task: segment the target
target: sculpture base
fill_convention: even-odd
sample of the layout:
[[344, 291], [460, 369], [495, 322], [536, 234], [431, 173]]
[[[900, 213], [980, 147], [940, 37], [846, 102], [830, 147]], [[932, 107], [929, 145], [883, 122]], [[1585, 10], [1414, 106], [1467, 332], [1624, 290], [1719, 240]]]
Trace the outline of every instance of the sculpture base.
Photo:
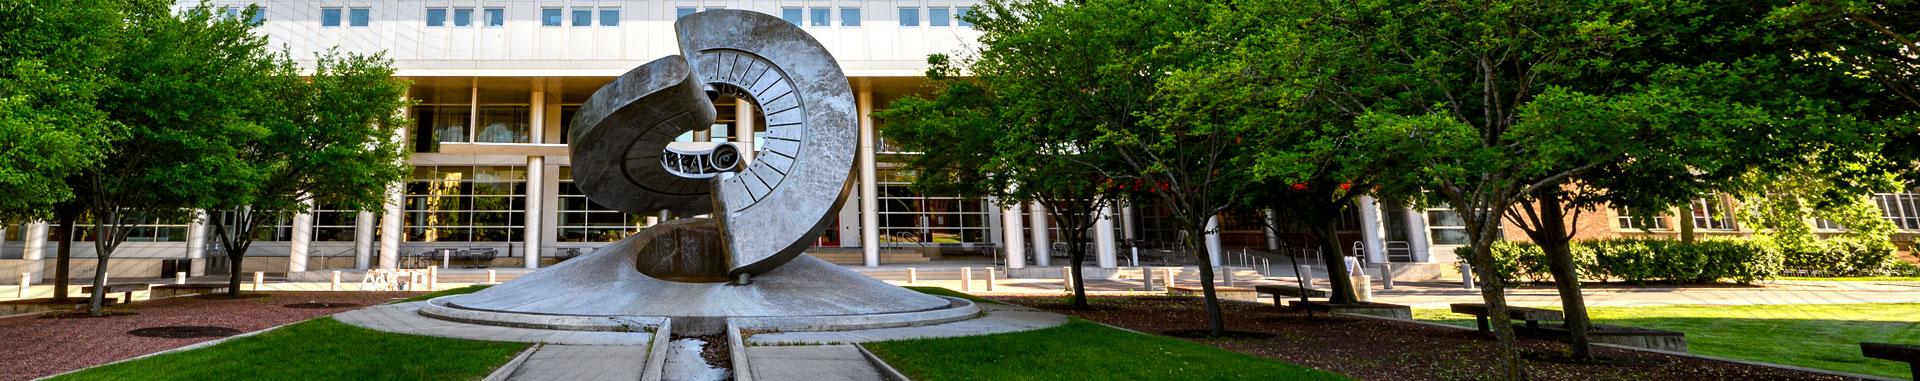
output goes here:
[[475, 293], [436, 298], [419, 310], [422, 315], [460, 322], [530, 328], [601, 331], [631, 331], [669, 318], [676, 334], [701, 334], [722, 332], [729, 321], [743, 329], [784, 332], [849, 330], [937, 324], [979, 316], [980, 308], [965, 300], [933, 296], [895, 286], [805, 255], [753, 279], [750, 284], [676, 282], [651, 277], [636, 270], [635, 261], [650, 238], [638, 234], [589, 254]]

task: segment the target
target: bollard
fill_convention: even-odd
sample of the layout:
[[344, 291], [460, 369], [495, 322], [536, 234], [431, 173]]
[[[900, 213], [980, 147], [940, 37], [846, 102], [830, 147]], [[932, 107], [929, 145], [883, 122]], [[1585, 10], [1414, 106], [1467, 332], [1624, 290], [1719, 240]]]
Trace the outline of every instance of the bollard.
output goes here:
[[486, 278], [486, 282], [490, 284], [497, 284], [497, 279], [496, 270], [486, 270], [487, 277]]
[[960, 267], [961, 291], [965, 292], [967, 291], [971, 291], [972, 275], [970, 267]]
[[907, 270], [907, 284], [913, 284], [917, 282], [917, 268], [909, 267]]
[[1153, 291], [1155, 286], [1154, 268], [1141, 268], [1143, 280], [1143, 291]]
[[1224, 284], [1225, 287], [1234, 287], [1234, 275], [1233, 277], [1234, 268], [1229, 266], [1230, 267], [1221, 267], [1221, 271], [1220, 271], [1223, 276]]
[[1473, 274], [1471, 264], [1461, 263], [1460, 268], [1463, 279], [1463, 287], [1470, 290], [1475, 289], [1474, 275]]
[[995, 290], [996, 276], [996, 272], [995, 268], [986, 268], [985, 271], [986, 278], [985, 289], [986, 291], [991, 292]]
[[1356, 299], [1360, 302], [1370, 302], [1372, 296], [1371, 277], [1366, 275], [1359, 275], [1350, 277], [1354, 285]]
[[1314, 281], [1314, 276], [1310, 265], [1299, 265], [1296, 271], [1297, 271], [1296, 275], [1307, 288], [1312, 288]]
[[340, 289], [341, 272], [336, 270], [331, 272], [330, 288], [328, 289], [331, 291], [339, 291]]
[[1073, 292], [1074, 290], [1072, 280], [1072, 271], [1071, 267], [1061, 267], [1062, 275], [1063, 290], [1067, 292]]
[[256, 271], [253, 278], [253, 289], [257, 292], [261, 290], [264, 280], [264, 272]]
[[1380, 263], [1380, 267], [1383, 289], [1388, 290], [1393, 290], [1393, 282], [1392, 265], [1389, 263]]
[[438, 274], [439, 268], [430, 267], [428, 270], [426, 284], [427, 282], [427, 291], [437, 291]]
[[31, 284], [31, 272], [26, 272], [21, 274], [20, 281], [20, 288], [18, 292], [18, 298], [23, 299], [27, 298], [29, 293], [29, 288]]
[[187, 272], [182, 271], [180, 272], [176, 272], [176, 283], [177, 285], [181, 284], [185, 284], [187, 280]]
[[1176, 281], [1174, 270], [1174, 268], [1162, 268], [1163, 275], [1166, 291], [1170, 292], [1175, 285]]

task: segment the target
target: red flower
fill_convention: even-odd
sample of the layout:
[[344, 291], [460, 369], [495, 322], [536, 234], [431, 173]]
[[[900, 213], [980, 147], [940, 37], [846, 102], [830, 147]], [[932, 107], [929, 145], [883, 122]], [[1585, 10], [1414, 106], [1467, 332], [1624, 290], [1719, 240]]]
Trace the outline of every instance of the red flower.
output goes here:
[[1305, 183], [1296, 183], [1291, 185], [1291, 189], [1295, 191], [1304, 191], [1308, 189], [1308, 185]]

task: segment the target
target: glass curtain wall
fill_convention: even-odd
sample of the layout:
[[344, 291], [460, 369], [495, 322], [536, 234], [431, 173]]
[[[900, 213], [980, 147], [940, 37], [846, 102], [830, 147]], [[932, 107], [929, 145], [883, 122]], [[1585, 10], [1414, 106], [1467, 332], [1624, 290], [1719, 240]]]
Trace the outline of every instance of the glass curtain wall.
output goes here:
[[524, 166], [416, 166], [413, 177], [406, 187], [406, 227], [405, 240], [409, 242], [515, 242], [521, 239], [524, 220], [526, 173]]
[[880, 170], [878, 175], [880, 238], [882, 246], [986, 246], [993, 245], [985, 202], [977, 199], [921, 195], [910, 190], [910, 179], [904, 178], [902, 173], [891, 170]]
[[627, 237], [645, 227], [646, 216], [629, 214], [593, 203], [576, 185], [571, 175], [571, 167], [559, 168], [558, 201], [556, 228], [556, 241], [561, 242], [613, 242]]

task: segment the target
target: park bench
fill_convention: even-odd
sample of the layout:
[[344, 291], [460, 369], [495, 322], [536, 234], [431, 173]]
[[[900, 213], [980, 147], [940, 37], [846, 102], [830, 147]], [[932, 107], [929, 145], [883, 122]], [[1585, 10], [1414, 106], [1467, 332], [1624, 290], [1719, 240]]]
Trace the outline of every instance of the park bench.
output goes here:
[[[1564, 315], [1559, 311], [1536, 308], [1508, 306], [1508, 319], [1524, 321], [1529, 335], [1537, 337], [1540, 332], [1539, 321], [1560, 321], [1564, 320]], [[1478, 329], [1482, 332], [1490, 332], [1489, 309], [1487, 305], [1482, 303], [1456, 303], [1451, 305], [1452, 313], [1475, 315]]]
[[[124, 293], [123, 300], [129, 303], [133, 301], [132, 294], [137, 291], [147, 291], [153, 284], [143, 283], [111, 283], [104, 285], [104, 293]], [[95, 293], [94, 285], [82, 286], [81, 292], [90, 295]]]
[[1920, 380], [1920, 345], [1909, 345], [1882, 343], [1861, 343], [1861, 349], [1864, 357], [1902, 362], [1908, 363], [1914, 379]]
[[1254, 287], [1258, 294], [1267, 295], [1273, 295], [1274, 303], [1275, 307], [1283, 307], [1282, 297], [1298, 297], [1303, 303], [1310, 298], [1326, 298], [1330, 297], [1330, 293], [1325, 290], [1306, 288], [1291, 285], [1277, 284], [1275, 285], [1258, 285]]
[[1313, 312], [1323, 312], [1329, 314], [1339, 313], [1344, 314], [1365, 315], [1400, 320], [1413, 320], [1410, 306], [1384, 303], [1368, 302], [1359, 302], [1343, 304], [1337, 304], [1326, 301], [1291, 301], [1290, 305], [1294, 308], [1303, 309], [1311, 317]]
[[[1683, 353], [1689, 352], [1685, 334], [1681, 332], [1635, 327], [1592, 324], [1588, 334], [1591, 342]], [[1569, 330], [1564, 324], [1540, 327], [1539, 332], [1542, 338], [1562, 341], [1569, 340], [1571, 336]]]
[[186, 284], [179, 284], [157, 285], [150, 288], [150, 298], [166, 298], [202, 294], [212, 294], [225, 292], [229, 286], [227, 283], [188, 283]]
[[[1254, 290], [1242, 287], [1215, 286], [1214, 289], [1217, 296], [1224, 299], [1250, 299], [1257, 298]], [[1174, 296], [1196, 296], [1204, 294], [1204, 288], [1199, 285], [1177, 285], [1167, 289], [1167, 294]]]

